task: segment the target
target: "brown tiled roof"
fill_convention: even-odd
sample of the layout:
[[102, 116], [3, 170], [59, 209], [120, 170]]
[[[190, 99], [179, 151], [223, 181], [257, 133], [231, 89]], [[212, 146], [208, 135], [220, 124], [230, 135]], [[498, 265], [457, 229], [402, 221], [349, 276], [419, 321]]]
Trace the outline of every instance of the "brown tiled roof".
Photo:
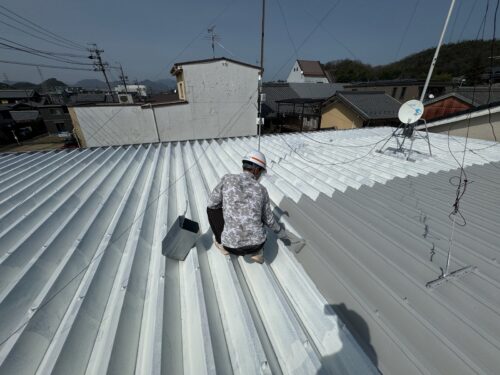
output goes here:
[[325, 73], [319, 61], [301, 60], [297, 60], [298, 63], [302, 71], [304, 76], [322, 77], [326, 77]]

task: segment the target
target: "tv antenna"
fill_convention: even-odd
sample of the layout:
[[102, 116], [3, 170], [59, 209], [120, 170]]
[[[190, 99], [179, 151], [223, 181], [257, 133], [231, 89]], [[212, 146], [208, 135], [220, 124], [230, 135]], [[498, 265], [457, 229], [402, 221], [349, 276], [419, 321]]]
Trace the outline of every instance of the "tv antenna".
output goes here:
[[[406, 160], [412, 161], [411, 156], [413, 149], [413, 145], [416, 138], [426, 139], [429, 150], [429, 155], [432, 156], [432, 154], [427, 127], [425, 119], [423, 119], [426, 134], [424, 135], [419, 134], [415, 129], [416, 126], [423, 115], [424, 107], [422, 102], [418, 100], [411, 100], [404, 103], [400, 108], [398, 113], [398, 117], [401, 123], [393, 132], [391, 137], [384, 144], [378, 152], [382, 153], [384, 152], [384, 148], [392, 138], [396, 139], [397, 145], [397, 149], [392, 149], [393, 153], [401, 153], [406, 156]], [[411, 141], [409, 149], [405, 149], [404, 147], [407, 140]]]
[[212, 25], [214, 26], [209, 27], [207, 31], [209, 35], [205, 37], [206, 40], [210, 40], [211, 41], [211, 45], [213, 56], [214, 60], [215, 58], [215, 46], [216, 42], [218, 45], [221, 38], [217, 33], [216, 35], [215, 29], [216, 25]]

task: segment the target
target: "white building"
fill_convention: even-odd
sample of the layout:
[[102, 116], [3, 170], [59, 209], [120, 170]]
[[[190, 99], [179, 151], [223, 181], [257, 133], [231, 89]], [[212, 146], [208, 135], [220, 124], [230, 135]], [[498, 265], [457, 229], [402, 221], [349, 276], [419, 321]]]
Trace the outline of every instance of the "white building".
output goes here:
[[147, 97], [147, 87], [144, 85], [139, 85], [134, 84], [130, 85], [126, 85], [126, 90], [124, 85], [117, 85], [113, 90], [117, 93], [125, 93], [134, 94], [140, 97]]
[[287, 83], [329, 83], [328, 78], [319, 61], [301, 60], [296, 60], [291, 70], [287, 79]]
[[88, 147], [198, 139], [253, 135], [257, 134], [256, 120], [257, 116], [256, 104], [257, 100], [259, 67], [225, 58], [176, 63], [170, 72], [177, 78], [178, 100], [164, 103], [125, 105], [114, 104], [110, 105], [76, 106], [70, 108], [76, 131], [83, 145]]

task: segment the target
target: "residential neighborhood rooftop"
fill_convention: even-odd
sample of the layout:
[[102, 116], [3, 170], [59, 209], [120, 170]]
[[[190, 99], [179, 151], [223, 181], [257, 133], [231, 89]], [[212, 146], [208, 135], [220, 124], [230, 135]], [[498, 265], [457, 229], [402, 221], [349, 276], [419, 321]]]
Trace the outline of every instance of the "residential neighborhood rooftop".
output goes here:
[[338, 91], [323, 104], [327, 106], [331, 103], [339, 101], [354, 109], [361, 117], [367, 120], [370, 119], [378, 119], [397, 118], [398, 113], [401, 103], [389, 95], [381, 91]]
[[[442, 374], [495, 373], [500, 364], [500, 301], [500, 267], [498, 262], [500, 155], [498, 143], [469, 139], [463, 165], [471, 181], [460, 207], [468, 224], [455, 230], [451, 268], [474, 265], [474, 272], [433, 289], [426, 288], [426, 283], [439, 277], [446, 261], [451, 223], [448, 216], [455, 198], [454, 178], [461, 172], [455, 158], [463, 159], [464, 138], [430, 134], [432, 157], [424, 140], [415, 140], [416, 162], [407, 161], [393, 154], [375, 152], [392, 135], [393, 128], [282, 134], [261, 137], [261, 148], [268, 158], [269, 171], [261, 183], [267, 188], [275, 211], [308, 244], [298, 255], [291, 252], [271, 235], [265, 246], [265, 262], [262, 266], [237, 257], [223, 257], [213, 245], [205, 210], [208, 193], [225, 173], [239, 173], [241, 156], [257, 145], [257, 136], [43, 152], [0, 154], [0, 373], [98, 373], [271, 374], [341, 373]], [[180, 213], [199, 222], [203, 236], [183, 263], [162, 256], [161, 243], [166, 232]]]
[[316, 77], [322, 77], [326, 76], [324, 71], [321, 65], [320, 61], [306, 60], [297, 60], [298, 63], [303, 75], [305, 76]]

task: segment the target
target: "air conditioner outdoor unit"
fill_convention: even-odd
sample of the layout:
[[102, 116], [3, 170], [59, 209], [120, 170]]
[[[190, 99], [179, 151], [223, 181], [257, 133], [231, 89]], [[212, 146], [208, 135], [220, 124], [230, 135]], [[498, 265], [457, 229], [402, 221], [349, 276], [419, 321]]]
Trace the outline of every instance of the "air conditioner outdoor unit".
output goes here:
[[124, 104], [133, 104], [133, 99], [131, 94], [118, 94], [119, 102], [119, 103]]

